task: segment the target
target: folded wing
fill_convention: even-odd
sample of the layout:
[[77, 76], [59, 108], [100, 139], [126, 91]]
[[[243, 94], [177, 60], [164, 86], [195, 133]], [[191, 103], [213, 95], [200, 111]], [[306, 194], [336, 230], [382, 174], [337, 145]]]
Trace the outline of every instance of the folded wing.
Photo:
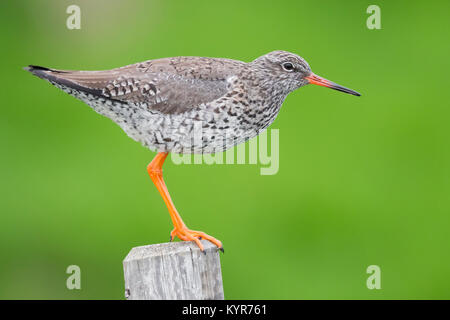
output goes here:
[[227, 80], [243, 62], [233, 60], [192, 57], [171, 58], [152, 60], [115, 69], [100, 71], [80, 71], [60, 70], [34, 66], [24, 68], [37, 76], [53, 83], [61, 85], [105, 99], [115, 100], [164, 113], [182, 113], [201, 104], [210, 102], [223, 96], [231, 89]]

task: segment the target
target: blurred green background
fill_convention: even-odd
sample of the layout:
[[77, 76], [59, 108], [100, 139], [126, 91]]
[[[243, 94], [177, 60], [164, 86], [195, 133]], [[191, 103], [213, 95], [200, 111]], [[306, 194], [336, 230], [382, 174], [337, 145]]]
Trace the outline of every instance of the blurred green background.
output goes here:
[[[247, 61], [278, 48], [298, 53], [308, 61], [315, 73], [363, 93], [359, 98], [311, 85], [289, 95], [272, 127], [280, 130], [280, 171], [274, 176], [261, 176], [259, 165], [176, 165], [169, 161], [165, 165], [166, 183], [188, 227], [205, 231], [223, 241], [227, 253], [221, 256], [225, 295], [229, 299], [450, 299], [450, 121], [448, 78], [449, 66], [448, 15], [450, 2], [372, 1], [22, 1], [0, 1], [1, 66], [0, 171], [0, 298], [63, 299], [124, 299], [122, 260], [133, 246], [166, 242], [172, 226], [166, 208], [145, 169], [155, 154], [127, 137], [116, 124], [94, 112], [86, 105], [20, 68], [30, 64], [66, 69], [108, 69], [150, 59], [183, 55], [224, 57]], [[81, 6], [81, 30], [66, 29], [66, 7], [72, 3]], [[81, 290], [66, 289], [66, 267], [72, 264], [81, 266]], [[382, 30], [368, 30], [366, 8], [371, 4], [380, 5]], [[368, 290], [366, 284], [368, 265], [380, 265], [382, 290]]]

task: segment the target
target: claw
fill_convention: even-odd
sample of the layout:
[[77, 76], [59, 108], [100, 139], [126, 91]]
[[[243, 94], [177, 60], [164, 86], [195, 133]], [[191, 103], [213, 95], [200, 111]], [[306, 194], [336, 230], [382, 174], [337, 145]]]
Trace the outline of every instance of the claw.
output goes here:
[[223, 246], [219, 248], [220, 252], [221, 250], [223, 254], [224, 253], [224, 249]]
[[169, 241], [172, 242], [175, 238], [177, 235], [175, 231], [175, 229], [170, 232]]
[[188, 241], [194, 241], [203, 253], [206, 254], [206, 253], [200, 240], [207, 240], [215, 245], [223, 252], [224, 252], [222, 243], [218, 240], [214, 238], [203, 232], [199, 231], [191, 230], [184, 226], [182, 227], [176, 227], [171, 231], [170, 235], [171, 237], [171, 241], [177, 237], [181, 240]]

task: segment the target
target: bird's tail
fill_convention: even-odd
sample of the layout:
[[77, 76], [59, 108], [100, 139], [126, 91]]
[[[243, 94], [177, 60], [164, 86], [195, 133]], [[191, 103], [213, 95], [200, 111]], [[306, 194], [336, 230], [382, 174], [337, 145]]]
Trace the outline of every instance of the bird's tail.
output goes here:
[[48, 75], [51, 73], [58, 73], [64, 72], [54, 69], [52, 69], [40, 66], [32, 65], [30, 65], [23, 68], [23, 69], [30, 72], [35, 75], [41, 78], [48, 79]]
[[[60, 70], [39, 66], [32, 65], [27, 66], [23, 69], [30, 72], [34, 75], [40, 78], [47, 80], [53, 84], [65, 87], [79, 91], [92, 94], [92, 95], [104, 97], [102, 93], [102, 89], [90, 86], [84, 83], [82, 78], [78, 80], [80, 71]], [[85, 72], [86, 74], [90, 74], [95, 72]]]

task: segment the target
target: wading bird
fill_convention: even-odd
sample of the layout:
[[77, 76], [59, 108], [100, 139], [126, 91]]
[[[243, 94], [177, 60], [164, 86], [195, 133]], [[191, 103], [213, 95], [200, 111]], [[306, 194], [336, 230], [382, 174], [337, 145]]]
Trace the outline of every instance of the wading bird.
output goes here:
[[[200, 239], [207, 239], [223, 251], [222, 242], [202, 232], [188, 229], [175, 207], [163, 179], [162, 166], [169, 152], [180, 153], [215, 153], [224, 151], [257, 135], [267, 128], [275, 119], [286, 96], [293, 91], [308, 84], [315, 84], [358, 96], [360, 94], [316, 75], [312, 72], [307, 62], [298, 55], [284, 51], [274, 51], [247, 63], [235, 60], [219, 58], [189, 57], [177, 57], [152, 60], [104, 71], [78, 71], [60, 70], [30, 65], [24, 68], [33, 74], [48, 81], [62, 90], [86, 103], [97, 112], [113, 120], [132, 138], [157, 153], [146, 169], [168, 208], [174, 227], [170, 234], [170, 241], [176, 236], [182, 240], [195, 241], [203, 252], [203, 248]], [[201, 139], [193, 139], [195, 125], [200, 123]]]

